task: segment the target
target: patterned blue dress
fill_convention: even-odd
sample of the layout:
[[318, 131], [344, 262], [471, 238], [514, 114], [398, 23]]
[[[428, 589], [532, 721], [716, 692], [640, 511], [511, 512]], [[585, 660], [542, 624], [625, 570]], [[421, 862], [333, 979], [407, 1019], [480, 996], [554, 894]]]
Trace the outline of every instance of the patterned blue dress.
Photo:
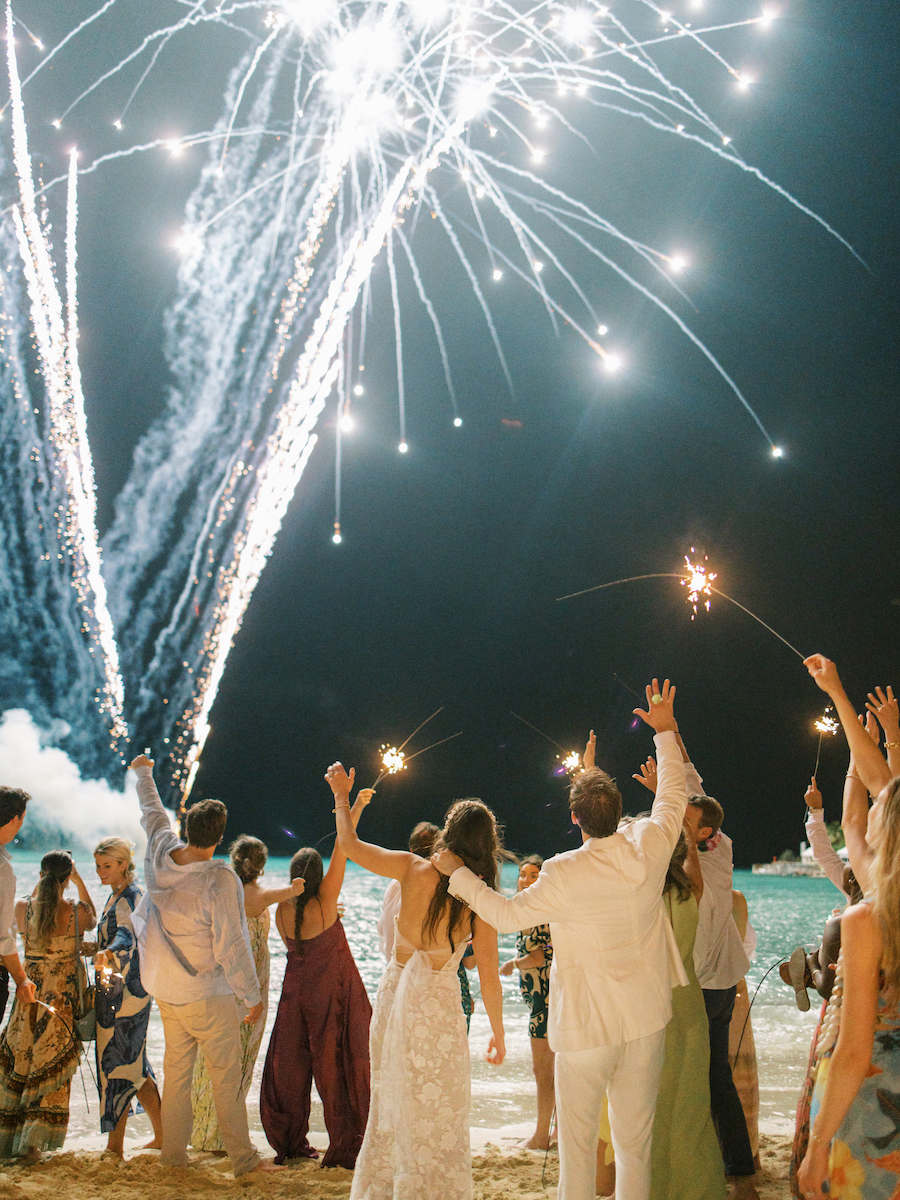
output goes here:
[[123, 1113], [128, 1112], [136, 1093], [147, 1080], [156, 1079], [146, 1056], [146, 1043], [150, 1012], [151, 998], [141, 985], [138, 950], [130, 917], [142, 894], [141, 889], [131, 882], [119, 894], [110, 896], [98, 925], [98, 948], [115, 956], [117, 978], [113, 978], [109, 986], [103, 987], [99, 978], [96, 996], [97, 1033], [96, 1040], [97, 1078], [102, 1110], [101, 1131], [107, 1133], [114, 1130]]

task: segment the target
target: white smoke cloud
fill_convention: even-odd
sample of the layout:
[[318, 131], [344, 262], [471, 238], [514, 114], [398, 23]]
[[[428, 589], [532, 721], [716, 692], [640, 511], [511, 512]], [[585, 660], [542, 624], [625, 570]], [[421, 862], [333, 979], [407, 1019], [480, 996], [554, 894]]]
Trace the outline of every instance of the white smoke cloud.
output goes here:
[[23, 833], [32, 835], [42, 827], [68, 836], [72, 842], [89, 850], [103, 837], [114, 835], [134, 841], [139, 856], [143, 855], [146, 839], [140, 824], [140, 812], [132, 778], [122, 792], [115, 791], [105, 780], [83, 780], [77, 766], [64, 751], [46, 743], [69, 732], [64, 722], [55, 721], [51, 729], [41, 730], [25, 709], [10, 709], [0, 717], [0, 784], [24, 788], [31, 796]]

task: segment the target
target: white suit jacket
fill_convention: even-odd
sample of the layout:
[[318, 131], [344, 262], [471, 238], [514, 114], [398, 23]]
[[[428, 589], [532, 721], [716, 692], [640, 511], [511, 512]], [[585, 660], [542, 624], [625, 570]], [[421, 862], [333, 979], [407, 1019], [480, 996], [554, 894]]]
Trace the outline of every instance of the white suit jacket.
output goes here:
[[548, 1037], [553, 1051], [570, 1051], [616, 1045], [650, 1035], [665, 1027], [671, 1016], [671, 988], [688, 983], [661, 896], [669, 861], [680, 831], [687, 802], [684, 764], [673, 732], [656, 735], [659, 781], [651, 815], [624, 827], [609, 837], [588, 839], [581, 847], [545, 861], [536, 883], [509, 899], [499, 895], [464, 866], [451, 875], [449, 889], [501, 933], [549, 923], [554, 954], [550, 974]]

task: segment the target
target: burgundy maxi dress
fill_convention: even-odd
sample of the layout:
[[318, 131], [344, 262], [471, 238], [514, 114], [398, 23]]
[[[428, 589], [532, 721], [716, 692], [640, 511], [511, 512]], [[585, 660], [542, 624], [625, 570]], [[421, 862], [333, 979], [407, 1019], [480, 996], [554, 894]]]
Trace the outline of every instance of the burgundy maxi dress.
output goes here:
[[330, 1144], [321, 1165], [354, 1168], [366, 1126], [370, 1099], [369, 1028], [372, 1009], [339, 919], [319, 936], [299, 942], [286, 937], [288, 953], [282, 991], [265, 1063], [260, 1094], [260, 1116], [267, 1139], [276, 1152], [276, 1164], [291, 1158], [315, 1158], [319, 1154], [308, 1142], [311, 1086], [313, 1079], [322, 1102]]

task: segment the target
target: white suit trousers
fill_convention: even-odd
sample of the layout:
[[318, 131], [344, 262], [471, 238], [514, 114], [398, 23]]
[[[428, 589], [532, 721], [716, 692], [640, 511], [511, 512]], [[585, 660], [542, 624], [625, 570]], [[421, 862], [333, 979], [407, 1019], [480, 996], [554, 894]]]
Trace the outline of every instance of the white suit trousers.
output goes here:
[[653, 1123], [664, 1054], [665, 1030], [623, 1044], [555, 1054], [555, 1084], [559, 1143], [560, 1175], [558, 1200], [595, 1200], [596, 1155], [603, 1096], [608, 1095], [610, 1124], [616, 1164], [616, 1200], [648, 1200], [650, 1188], [650, 1155]]

